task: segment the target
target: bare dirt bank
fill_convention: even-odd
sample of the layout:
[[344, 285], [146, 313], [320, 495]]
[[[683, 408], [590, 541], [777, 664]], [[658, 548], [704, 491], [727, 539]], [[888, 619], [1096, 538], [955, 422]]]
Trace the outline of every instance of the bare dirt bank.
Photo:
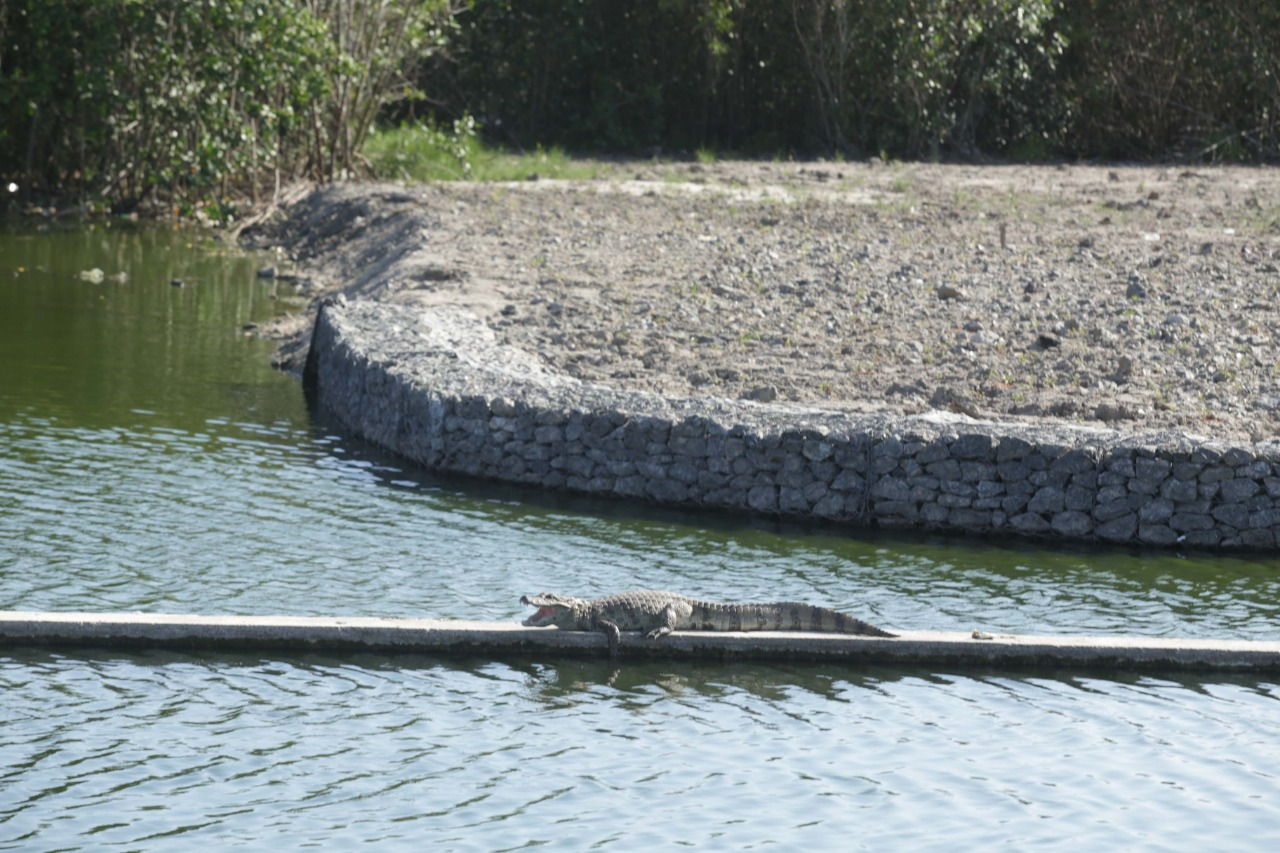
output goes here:
[[[304, 275], [303, 291], [316, 297], [334, 291], [384, 302], [463, 305], [480, 314], [504, 342], [538, 355], [554, 368], [587, 381], [665, 394], [787, 401], [843, 411], [911, 414], [937, 408], [1000, 421], [1061, 421], [1128, 431], [1163, 430], [1257, 442], [1280, 435], [1280, 173], [1273, 169], [1087, 166], [990, 167], [824, 163], [639, 164], [633, 179], [568, 183], [533, 180], [516, 184], [340, 185], [306, 194], [243, 237], [256, 246], [280, 246]], [[282, 359], [295, 365], [309, 316], [266, 331], [290, 338]]]

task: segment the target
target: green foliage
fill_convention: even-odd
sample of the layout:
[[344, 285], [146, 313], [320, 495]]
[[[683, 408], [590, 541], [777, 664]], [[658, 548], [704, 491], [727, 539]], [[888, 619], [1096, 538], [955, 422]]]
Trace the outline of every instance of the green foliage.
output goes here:
[[436, 40], [448, 16], [442, 2], [333, 0], [13, 0], [0, 4], [0, 109], [5, 117], [0, 135], [0, 173], [35, 195], [61, 192], [127, 209], [155, 195], [189, 205], [193, 199], [222, 197], [234, 188], [258, 195], [260, 181], [306, 176], [324, 181], [356, 170], [366, 134], [383, 103], [406, 93], [403, 70]]
[[1064, 133], [1064, 147], [1098, 157], [1141, 158], [1175, 156], [1186, 159], [1271, 161], [1280, 156], [1280, 4], [1251, 0], [1096, 0], [1088, 4], [1066, 4], [1060, 22], [1070, 41], [1068, 73], [1060, 88], [1073, 105], [1073, 121]]
[[702, 115], [714, 99], [720, 69], [734, 37], [731, 14], [738, 0], [662, 0], [640, 3], [629, 0], [480, 0], [458, 15], [458, 29], [449, 42], [450, 63], [437, 65], [423, 86], [428, 92], [457, 92], [455, 108], [481, 116], [492, 139], [519, 148], [531, 148], [542, 140], [580, 149], [638, 150], [659, 145], [691, 145], [701, 133]]
[[[1057, 1], [1015, 2], [1004, 0], [912, 0], [890, 4], [859, 3], [854, 0], [792, 0], [791, 6], [796, 36], [814, 87], [814, 97], [825, 143], [840, 150], [850, 147], [916, 157], [937, 157], [944, 147], [968, 153], [983, 144], [1007, 147], [1015, 136], [1030, 131], [1041, 96], [1026, 84], [1052, 70], [1064, 44], [1047, 29], [1057, 6]], [[1015, 115], [1022, 120], [1014, 124], [1008, 117]]]
[[376, 177], [414, 182], [441, 180], [507, 181], [540, 178], [585, 179], [599, 177], [613, 170], [608, 164], [571, 158], [559, 146], [546, 150], [539, 146], [531, 153], [515, 154], [485, 145], [480, 139], [478, 123], [470, 116], [466, 115], [447, 126], [431, 121], [378, 130], [371, 133], [364, 152]]
[[901, 0], [877, 4], [847, 0], [667, 0], [645, 4], [607, 0], [479, 0], [458, 17], [459, 29], [449, 48], [455, 63], [435, 67], [424, 88], [459, 93], [457, 103], [484, 117], [492, 136], [516, 147], [551, 140], [574, 148], [636, 151], [656, 146], [693, 149], [883, 152], [906, 157], [937, 156], [943, 149], [968, 151], [987, 146], [1008, 147], [1057, 117], [1033, 84], [1052, 74], [1065, 42], [1052, 28], [1058, 0]]
[[515, 149], [550, 142], [581, 151], [727, 150], [751, 153], [835, 153], [915, 158], [993, 153], [1021, 157], [1181, 157], [1266, 159], [1280, 157], [1280, 5], [1247, 0], [886, 0], [657, 0], [476, 0], [457, 17], [458, 28], [448, 42], [449, 61], [430, 65], [421, 87], [439, 97], [441, 115], [458, 115], [465, 109], [482, 118], [487, 137]]
[[415, 125], [403, 124], [397, 128], [371, 133], [364, 152], [374, 173], [383, 178], [416, 181], [445, 180], [461, 180], [473, 177], [473, 162], [480, 148], [475, 120], [469, 115], [465, 115], [446, 128], [433, 120]]
[[[1181, 158], [1264, 161], [1280, 157], [1280, 3], [1244, 0], [645, 0], [286, 0], [0, 0], [0, 177], [33, 198], [56, 195], [125, 209], [150, 200], [223, 212], [227, 195], [260, 197], [296, 177], [324, 181], [367, 173], [466, 178], [477, 174], [570, 173], [560, 150], [625, 152], [657, 157], [711, 152], [923, 158], [946, 156]], [[404, 128], [368, 138], [378, 118]]]

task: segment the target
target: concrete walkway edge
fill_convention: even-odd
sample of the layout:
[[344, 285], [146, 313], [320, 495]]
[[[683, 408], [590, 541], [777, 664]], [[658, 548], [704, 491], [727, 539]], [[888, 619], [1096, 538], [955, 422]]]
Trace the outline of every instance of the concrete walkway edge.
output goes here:
[[[0, 611], [0, 649], [24, 647], [151, 649], [187, 651], [270, 651], [408, 653], [502, 657], [517, 656], [604, 656], [604, 635], [544, 628], [524, 628], [519, 623], [365, 617], [223, 616], [114, 613]], [[677, 659], [801, 660], [900, 665], [943, 665], [961, 667], [994, 667], [1109, 668], [1118, 670], [1280, 672], [1280, 641], [1011, 635], [923, 631], [904, 631], [895, 639], [842, 635], [783, 632], [678, 632], [659, 641], [647, 641], [637, 633], [623, 633], [622, 659], [664, 658]]]

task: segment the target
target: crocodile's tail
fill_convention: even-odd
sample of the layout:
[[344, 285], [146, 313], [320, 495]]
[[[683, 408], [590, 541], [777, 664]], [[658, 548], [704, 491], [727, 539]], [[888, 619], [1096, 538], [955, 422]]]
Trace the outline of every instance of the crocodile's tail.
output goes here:
[[698, 602], [690, 619], [694, 626], [706, 630], [739, 631], [794, 631], [854, 634], [892, 638], [897, 636], [855, 617], [827, 608], [796, 602], [734, 605]]

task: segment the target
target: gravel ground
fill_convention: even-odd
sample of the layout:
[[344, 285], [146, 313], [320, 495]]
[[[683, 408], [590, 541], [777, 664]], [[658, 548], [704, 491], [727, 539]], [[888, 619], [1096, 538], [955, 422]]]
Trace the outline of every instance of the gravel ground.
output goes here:
[[[253, 246], [275, 245], [294, 260], [308, 297], [343, 288], [349, 295], [390, 301], [469, 305], [507, 342], [537, 354], [564, 373], [589, 381], [675, 395], [707, 395], [800, 403], [828, 409], [908, 414], [937, 408], [1000, 421], [1056, 420], [1133, 432], [1159, 429], [1257, 442], [1280, 433], [1280, 172], [1270, 168], [1087, 166], [974, 166], [820, 163], [636, 164], [600, 181], [425, 185], [345, 184], [307, 193], [242, 235]], [[263, 331], [300, 341], [309, 320], [305, 315]], [[296, 366], [297, 347], [284, 346], [282, 364]]]

